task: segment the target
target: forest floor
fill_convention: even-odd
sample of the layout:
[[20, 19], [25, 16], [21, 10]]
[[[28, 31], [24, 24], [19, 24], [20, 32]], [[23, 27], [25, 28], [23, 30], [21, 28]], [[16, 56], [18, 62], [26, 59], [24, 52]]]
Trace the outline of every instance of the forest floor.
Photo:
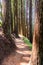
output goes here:
[[[13, 39], [15, 44], [16, 44], [17, 48], [16, 50], [13, 48], [14, 44], [10, 45], [12, 44], [8, 43], [7, 39], [5, 38], [1, 29], [0, 30], [0, 65], [27, 65], [29, 62], [31, 54], [31, 50], [23, 41], [21, 37], [19, 38], [15, 38]], [[14, 35], [13, 34], [13, 36], [14, 36]]]

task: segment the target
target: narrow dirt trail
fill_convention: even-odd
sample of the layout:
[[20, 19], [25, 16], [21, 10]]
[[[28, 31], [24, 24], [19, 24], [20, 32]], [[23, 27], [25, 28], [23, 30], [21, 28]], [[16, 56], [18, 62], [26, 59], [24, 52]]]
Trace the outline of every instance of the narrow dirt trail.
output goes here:
[[[31, 54], [31, 50], [29, 48], [23, 41], [21, 38], [15, 38], [14, 40], [15, 45], [16, 43], [17, 49], [16, 50], [11, 47], [11, 44], [8, 43], [6, 39], [7, 38], [4, 38], [2, 34], [3, 34], [1, 30], [0, 33], [0, 65], [25, 65], [29, 63], [30, 58]], [[14, 47], [14, 44], [13, 45]]]
[[30, 58], [31, 54], [31, 50], [30, 49], [23, 41], [24, 40], [17, 38], [19, 39], [15, 39], [16, 43], [16, 44], [18, 48], [16, 51], [19, 62], [19, 64], [17, 65], [25, 65], [29, 63]]

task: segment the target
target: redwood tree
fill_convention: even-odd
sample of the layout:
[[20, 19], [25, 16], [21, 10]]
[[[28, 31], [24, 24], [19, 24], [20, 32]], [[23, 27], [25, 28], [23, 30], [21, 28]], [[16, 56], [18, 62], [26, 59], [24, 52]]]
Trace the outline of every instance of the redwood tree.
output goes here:
[[30, 65], [43, 65], [43, 0], [35, 0], [35, 12], [36, 10], [35, 15], [35, 25], [33, 38], [33, 43], [32, 54], [31, 58]]

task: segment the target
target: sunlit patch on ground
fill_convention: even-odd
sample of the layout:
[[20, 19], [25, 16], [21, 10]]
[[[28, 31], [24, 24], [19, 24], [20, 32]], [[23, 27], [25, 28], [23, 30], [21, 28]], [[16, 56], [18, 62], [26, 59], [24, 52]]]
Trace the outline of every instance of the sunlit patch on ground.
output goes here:
[[21, 63], [19, 64], [21, 65], [27, 65], [27, 63], [23, 62]]

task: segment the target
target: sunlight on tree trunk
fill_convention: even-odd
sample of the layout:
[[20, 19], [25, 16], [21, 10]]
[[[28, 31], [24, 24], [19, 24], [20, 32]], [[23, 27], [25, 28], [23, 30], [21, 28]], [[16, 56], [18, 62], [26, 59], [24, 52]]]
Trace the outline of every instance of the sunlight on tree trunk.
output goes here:
[[36, 11], [35, 15], [36, 13], [35, 18], [35, 25], [33, 38], [33, 43], [32, 54], [31, 58], [30, 65], [43, 65], [43, 0], [35, 0], [35, 4], [36, 10], [34, 11]]

